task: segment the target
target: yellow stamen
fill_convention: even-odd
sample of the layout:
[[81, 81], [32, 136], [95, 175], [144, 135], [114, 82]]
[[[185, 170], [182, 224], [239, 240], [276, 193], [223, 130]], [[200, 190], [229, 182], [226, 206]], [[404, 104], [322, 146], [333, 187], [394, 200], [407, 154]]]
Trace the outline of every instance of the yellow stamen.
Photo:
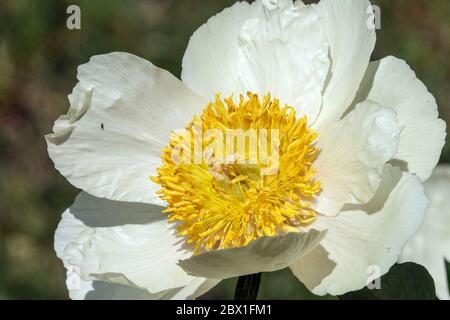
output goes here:
[[[319, 151], [314, 144], [317, 134], [307, 126], [307, 117], [296, 119], [295, 108], [288, 106], [281, 107], [279, 101], [266, 95], [261, 102], [256, 94], [248, 93], [248, 99], [241, 95], [237, 106], [231, 97], [223, 101], [218, 94], [215, 101], [208, 104], [200, 116], [194, 118], [188, 125], [184, 134], [172, 134], [169, 145], [164, 149], [162, 157], [163, 165], [157, 171], [159, 175], [150, 178], [161, 186], [160, 197], [168, 202], [167, 213], [170, 221], [178, 221], [177, 233], [186, 237], [187, 243], [192, 245], [196, 254], [203, 251], [243, 246], [260, 237], [298, 231], [301, 227], [314, 221], [317, 213], [309, 207], [320, 189], [320, 182], [314, 180], [314, 171], [312, 165]], [[238, 138], [243, 138], [247, 142], [243, 148], [239, 148]], [[230, 139], [229, 132], [239, 132]], [[277, 141], [268, 138], [273, 136], [277, 137]], [[251, 143], [256, 144], [256, 148], [251, 147]], [[251, 130], [257, 134], [248, 134]]]

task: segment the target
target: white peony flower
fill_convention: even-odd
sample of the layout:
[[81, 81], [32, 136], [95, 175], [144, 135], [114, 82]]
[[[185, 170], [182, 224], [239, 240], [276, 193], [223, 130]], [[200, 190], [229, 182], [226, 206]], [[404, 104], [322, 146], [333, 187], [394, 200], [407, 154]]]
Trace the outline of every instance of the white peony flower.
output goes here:
[[[55, 249], [68, 271], [68, 286], [71, 298], [108, 298], [181, 299], [198, 297], [225, 278], [289, 268], [315, 294], [340, 294], [366, 286], [368, 268], [375, 264], [383, 275], [397, 261], [402, 247], [415, 233], [421, 224], [427, 204], [422, 185], [438, 161], [445, 137], [445, 123], [438, 118], [436, 101], [404, 61], [391, 57], [368, 63], [375, 44], [375, 31], [367, 26], [369, 1], [323, 0], [317, 5], [272, 0], [236, 3], [210, 19], [193, 34], [183, 59], [182, 81], [147, 61], [127, 53], [113, 53], [96, 56], [78, 69], [78, 83], [69, 97], [70, 111], [55, 122], [53, 133], [46, 136], [49, 154], [58, 170], [75, 186], [83, 190], [70, 208], [65, 211], [55, 234]], [[279, 159], [266, 163], [249, 151], [233, 153], [223, 149], [212, 149], [199, 164], [177, 163], [170, 155], [179, 147], [190, 145], [184, 140], [198, 132], [198, 125], [212, 129], [258, 129], [279, 133], [279, 144], [269, 144]], [[220, 155], [232, 160], [257, 160], [252, 165], [216, 162]], [[187, 128], [185, 136], [172, 133], [181, 128]]]
[[424, 183], [425, 191], [428, 197], [430, 204], [423, 223], [415, 236], [407, 242], [402, 251], [400, 258], [400, 262], [414, 262], [425, 266], [433, 278], [435, 283], [437, 295], [439, 299], [446, 300], [450, 299], [445, 261], [450, 262], [450, 199], [448, 195], [450, 188], [450, 165], [438, 165], [429, 180]]

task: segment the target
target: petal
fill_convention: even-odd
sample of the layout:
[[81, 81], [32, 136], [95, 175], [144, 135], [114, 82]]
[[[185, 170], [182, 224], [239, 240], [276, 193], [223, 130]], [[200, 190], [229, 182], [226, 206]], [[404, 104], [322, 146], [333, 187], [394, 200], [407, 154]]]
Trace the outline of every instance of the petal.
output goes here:
[[170, 130], [184, 127], [196, 112], [200, 112], [204, 104], [200, 98], [169, 73], [156, 67], [147, 61], [127, 53], [113, 53], [92, 57], [89, 63], [78, 67], [78, 83], [69, 97], [70, 108], [67, 114], [55, 122], [54, 133], [46, 136], [49, 154], [58, 170], [75, 186], [84, 190], [95, 196], [124, 201], [163, 204], [154, 193], [159, 187], [149, 180], [149, 175], [155, 174], [155, 168], [159, 166], [161, 149], [168, 143]]
[[322, 191], [317, 198], [314, 208], [322, 214], [331, 216], [337, 214], [346, 203], [366, 203], [371, 199], [378, 187], [381, 177], [384, 164], [392, 158], [397, 151], [400, 128], [397, 122], [396, 115], [392, 109], [380, 107], [373, 103], [366, 101], [358, 106], [343, 119], [319, 132], [317, 144], [321, 151], [315, 163], [316, 179], [321, 182]]
[[[92, 227], [110, 226], [125, 223], [143, 223], [151, 221], [152, 215], [147, 205], [136, 205], [141, 209], [128, 212], [128, 208], [133, 208], [133, 204], [123, 203], [124, 206], [110, 207], [111, 201], [100, 200], [82, 192], [79, 195], [74, 206], [64, 212], [55, 234], [55, 242], [54, 244], [57, 255], [63, 262], [66, 269], [67, 278], [66, 283], [69, 293], [69, 297], [74, 300], [117, 299], [158, 299], [159, 296], [163, 296], [164, 292], [152, 295], [147, 291], [133, 287], [98, 281], [85, 281], [74, 271], [74, 267], [68, 263], [67, 257], [64, 253], [64, 249], [70, 242], [75, 241], [82, 232]], [[97, 211], [93, 212], [89, 209], [96, 203], [102, 208]], [[107, 212], [107, 215], [97, 215], [98, 212]]]
[[209, 19], [206, 23], [196, 30], [190, 39], [182, 63], [182, 73], [181, 78], [186, 85], [209, 101], [213, 99], [215, 94], [219, 92], [226, 98], [235, 92], [240, 92], [240, 85], [238, 65], [239, 57], [239, 49], [238, 36], [243, 25], [250, 18], [257, 17], [261, 7], [258, 1], [251, 5], [246, 2], [238, 2]]
[[430, 203], [425, 219], [418, 232], [404, 247], [399, 262], [414, 262], [425, 266], [433, 278], [435, 283], [438, 298], [442, 300], [450, 300], [450, 292], [448, 286], [447, 275], [444, 260], [450, 261], [450, 199], [447, 192], [450, 188], [450, 165], [438, 165], [429, 180], [425, 182], [424, 187]]
[[[207, 279], [196, 277], [189, 284], [185, 286], [180, 289], [174, 294], [170, 293], [169, 298], [175, 300], [194, 299], [204, 294], [210, 290], [218, 284], [222, 280], [218, 279]], [[163, 299], [168, 299], [167, 297]]]
[[[67, 284], [69, 291], [69, 295], [72, 300], [161, 300], [174, 299], [178, 300], [191, 299], [195, 299], [208, 291], [218, 283], [218, 280], [211, 280], [209, 279], [205, 281], [201, 278], [197, 278], [197, 281], [193, 281], [185, 287], [171, 289], [161, 292], [153, 294], [150, 293], [146, 290], [128, 286], [100, 281], [83, 281], [75, 272], [69, 273], [68, 271]], [[198, 281], [203, 283], [199, 285]]]
[[[164, 298], [177, 297], [190, 297], [202, 294], [206, 290], [217, 284], [218, 280], [210, 280], [188, 276], [177, 264], [179, 259], [189, 257], [190, 253], [182, 248], [182, 240], [174, 234], [173, 226], [168, 223], [165, 215], [161, 214], [162, 207], [145, 204], [112, 201], [94, 197], [85, 193], [80, 193], [73, 205], [64, 212], [55, 234], [55, 249], [58, 256], [63, 262], [68, 272], [68, 279], [74, 274], [85, 281], [96, 281], [112, 283], [140, 289], [145, 289], [155, 297], [160, 296]], [[89, 291], [96, 291], [92, 284], [82, 282], [81, 291], [75, 292], [73, 296], [79, 297]], [[68, 284], [69, 291], [79, 289]]]
[[182, 79], [191, 88], [209, 100], [213, 98], [215, 93], [220, 92], [225, 96], [250, 91], [264, 95], [269, 92], [284, 103], [296, 106], [300, 115], [306, 115], [313, 121], [318, 113], [321, 105], [321, 93], [329, 70], [328, 47], [322, 22], [317, 12], [311, 7], [299, 3], [295, 5], [290, 1], [257, 1], [251, 5], [244, 3], [238, 3], [212, 18], [193, 34], [184, 57]]
[[291, 266], [292, 272], [314, 293], [320, 295], [329, 294], [338, 295], [361, 288], [367, 284], [371, 269], [375, 267], [379, 269], [380, 276], [386, 273], [399, 257], [402, 247], [415, 233], [422, 222], [427, 206], [427, 200], [419, 178], [407, 173], [402, 173], [396, 168], [386, 165], [380, 189], [368, 205], [348, 208], [335, 217], [320, 216], [310, 227], [328, 231], [320, 246], [303, 259]]
[[356, 98], [357, 102], [369, 99], [383, 106], [393, 108], [397, 113], [399, 122], [404, 128], [401, 134], [398, 153], [394, 156], [396, 160], [404, 164], [408, 172], [416, 174], [423, 180], [427, 179], [438, 162], [445, 139], [445, 132], [446, 126], [444, 121], [438, 118], [438, 111], [435, 99], [422, 82], [416, 78], [415, 74], [404, 61], [393, 57], [387, 57], [370, 64]]
[[200, 254], [179, 262], [179, 265], [189, 274], [202, 277], [223, 279], [233, 277], [261, 272], [269, 272], [279, 270], [288, 266], [302, 257], [315, 247], [324, 237], [327, 232], [319, 232], [316, 230], [311, 230], [307, 232], [292, 232], [282, 236], [272, 237], [263, 237], [253, 241], [248, 245], [244, 247], [220, 250], [213, 250]]
[[324, 22], [328, 41], [330, 47], [331, 69], [323, 98], [323, 105], [317, 121], [314, 126], [316, 128], [324, 128], [335, 121], [339, 120], [354, 98], [370, 60], [370, 57], [376, 42], [376, 36], [374, 28], [370, 28], [371, 15], [374, 14], [368, 0], [342, 0], [338, 1], [332, 0], [321, 0], [316, 7]]
[[164, 295], [164, 293], [152, 294], [145, 290], [127, 286], [104, 282], [96, 281], [83, 281], [79, 275], [72, 271], [67, 271], [67, 277], [66, 284], [69, 291], [69, 297], [73, 300], [153, 300], [158, 299]]
[[317, 11], [312, 6], [285, 4], [270, 9], [266, 8], [261, 16], [247, 21], [242, 28], [240, 35], [239, 67], [242, 86], [245, 90], [262, 94], [269, 92], [283, 103], [295, 106], [299, 116], [307, 116], [310, 122], [314, 122], [320, 110], [322, 99], [322, 92], [329, 69], [328, 47], [323, 22]]

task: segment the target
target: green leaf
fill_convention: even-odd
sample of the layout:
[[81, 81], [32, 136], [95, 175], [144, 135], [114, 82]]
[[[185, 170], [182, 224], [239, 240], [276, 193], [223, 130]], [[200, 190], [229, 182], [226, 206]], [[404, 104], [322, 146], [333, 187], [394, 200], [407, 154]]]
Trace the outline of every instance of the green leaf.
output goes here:
[[[380, 289], [370, 289], [367, 287], [357, 291], [350, 292], [338, 297], [342, 300], [436, 300], [434, 281], [424, 266], [409, 262], [408, 263], [398, 264], [394, 265], [387, 274], [381, 277], [381, 284]], [[447, 264], [447, 269], [449, 268], [449, 264]]]

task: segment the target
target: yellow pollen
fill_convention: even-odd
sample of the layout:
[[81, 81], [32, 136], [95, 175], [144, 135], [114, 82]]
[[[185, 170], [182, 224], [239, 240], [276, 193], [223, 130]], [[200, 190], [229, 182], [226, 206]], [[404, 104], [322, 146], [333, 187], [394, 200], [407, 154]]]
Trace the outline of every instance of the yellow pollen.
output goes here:
[[200, 116], [195, 116], [182, 133], [172, 132], [169, 145], [163, 150], [163, 164], [157, 171], [157, 176], [150, 178], [160, 185], [159, 196], [169, 204], [166, 210], [169, 222], [177, 222], [177, 231], [193, 248], [195, 254], [214, 249], [222, 249], [244, 246], [254, 240], [264, 236], [274, 236], [289, 232], [298, 232], [300, 228], [314, 221], [317, 213], [310, 207], [316, 195], [321, 189], [321, 183], [314, 180], [313, 163], [319, 151], [314, 142], [318, 134], [307, 126], [307, 117], [297, 119], [294, 108], [290, 106], [281, 107], [278, 99], [271, 99], [270, 93], [260, 100], [256, 94], [248, 93], [248, 97], [240, 96], [239, 103], [235, 104], [232, 97], [222, 100], [218, 94], [215, 101], [208, 104]]

